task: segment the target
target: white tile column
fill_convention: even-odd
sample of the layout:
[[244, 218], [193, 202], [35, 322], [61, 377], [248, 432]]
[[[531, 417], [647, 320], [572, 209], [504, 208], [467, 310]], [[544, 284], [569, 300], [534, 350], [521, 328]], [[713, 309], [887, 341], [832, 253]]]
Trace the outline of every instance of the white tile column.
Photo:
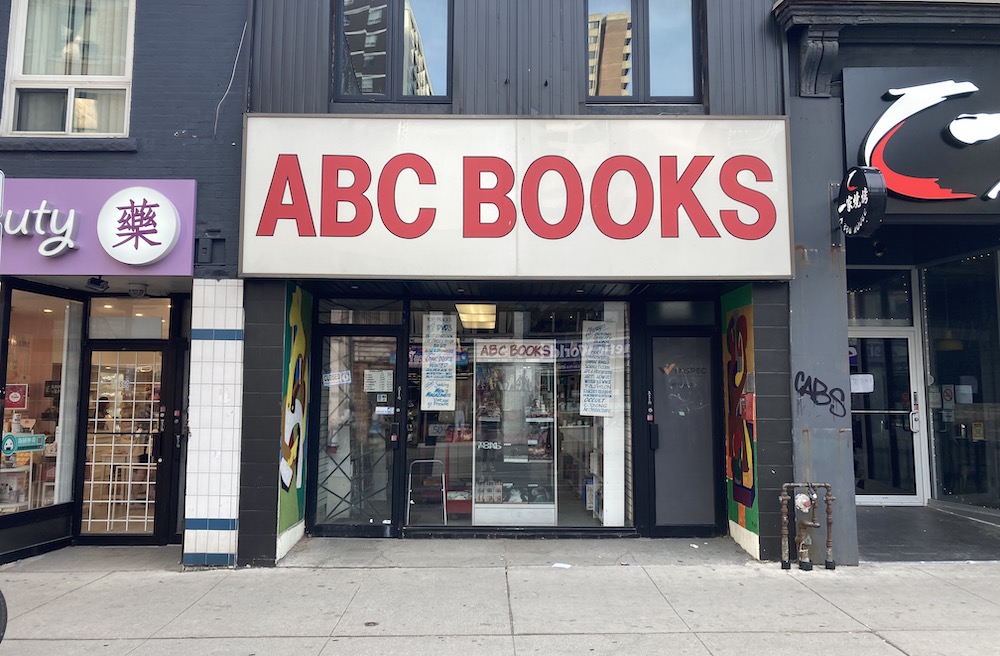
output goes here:
[[187, 450], [183, 563], [187, 566], [235, 566], [237, 550], [243, 377], [244, 329], [243, 281], [195, 279], [193, 284], [189, 399], [188, 412], [189, 436]]

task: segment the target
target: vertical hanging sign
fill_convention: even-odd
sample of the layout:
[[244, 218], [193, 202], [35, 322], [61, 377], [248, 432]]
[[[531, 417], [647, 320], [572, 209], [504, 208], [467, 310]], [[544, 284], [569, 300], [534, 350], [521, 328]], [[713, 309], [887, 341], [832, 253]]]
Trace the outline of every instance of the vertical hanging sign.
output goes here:
[[614, 332], [614, 322], [583, 321], [582, 342], [582, 373], [580, 411], [580, 415], [610, 417], [612, 413], [610, 405], [613, 393], [612, 360], [612, 339]]
[[423, 318], [423, 338], [421, 362], [421, 411], [454, 411], [455, 405], [456, 365], [456, 323], [454, 315], [426, 314]]

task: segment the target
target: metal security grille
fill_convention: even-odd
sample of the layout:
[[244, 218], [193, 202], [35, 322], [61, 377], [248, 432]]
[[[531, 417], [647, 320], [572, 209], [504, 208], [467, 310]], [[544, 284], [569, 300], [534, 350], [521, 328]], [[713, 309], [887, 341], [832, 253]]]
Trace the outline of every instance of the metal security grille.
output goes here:
[[85, 479], [83, 494], [82, 534], [120, 534], [147, 535], [153, 533], [156, 478], [156, 460], [153, 455], [154, 441], [159, 432], [158, 413], [162, 365], [161, 353], [153, 351], [104, 351], [93, 353], [91, 359]]

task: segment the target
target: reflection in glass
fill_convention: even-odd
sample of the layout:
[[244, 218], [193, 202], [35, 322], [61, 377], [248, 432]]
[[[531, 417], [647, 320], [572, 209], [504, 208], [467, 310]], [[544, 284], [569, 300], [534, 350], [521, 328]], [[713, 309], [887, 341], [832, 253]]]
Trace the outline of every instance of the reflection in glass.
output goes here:
[[633, 28], [631, 0], [588, 0], [588, 96], [607, 96], [628, 97], [633, 95], [632, 76], [632, 47]]
[[[912, 409], [911, 400], [909, 352], [907, 338], [850, 338], [849, 345], [851, 375], [872, 376], [871, 392], [851, 394], [851, 410], [855, 468], [856, 493], [863, 495], [916, 495], [916, 471], [914, 441], [914, 433], [909, 430], [909, 414]], [[837, 402], [836, 390], [828, 390], [832, 402]]]
[[14, 130], [20, 132], [63, 132], [66, 118], [67, 91], [63, 90], [34, 89], [30, 90], [19, 89], [16, 94], [14, 125]]
[[862, 269], [849, 269], [847, 273], [848, 308], [848, 318], [850, 326], [912, 326], [912, 300], [910, 274], [908, 270]]
[[649, 3], [648, 17], [649, 25], [649, 67], [650, 95], [654, 97], [689, 97], [694, 95], [693, 36], [692, 4], [690, 0], [658, 0]]
[[125, 106], [126, 94], [124, 90], [77, 90], [74, 102], [74, 110], [72, 131], [76, 133], [95, 133], [108, 134], [125, 132]]
[[320, 449], [318, 459], [318, 483], [315, 522], [319, 526], [348, 525], [380, 526], [391, 520], [393, 451], [390, 447], [391, 426], [397, 421], [391, 399], [395, 383], [393, 377], [396, 353], [396, 338], [358, 336], [354, 337], [326, 337], [323, 343], [323, 384], [320, 393]]
[[78, 419], [78, 398], [80, 375], [80, 335], [82, 327], [83, 303], [17, 290], [12, 291], [7, 349], [6, 398], [3, 414], [3, 431], [9, 452], [0, 457], [0, 516], [72, 501]]
[[448, 94], [447, 78], [448, 58], [448, 27], [447, 0], [406, 0], [404, 12], [403, 37], [403, 68], [402, 93], [406, 96], [444, 96]]
[[[340, 83], [340, 93], [350, 96], [444, 96], [448, 94], [448, 0], [406, 0], [400, 13], [391, 11], [387, 0], [355, 0], [343, 2], [341, 37], [338, 56], [343, 62]], [[401, 79], [390, 89], [387, 79], [401, 72]], [[390, 53], [395, 61], [389, 62]]]
[[997, 309], [997, 261], [994, 254], [988, 253], [930, 267], [922, 271], [929, 375], [928, 400], [934, 448], [936, 496], [944, 500], [1000, 508], [1000, 332]]
[[342, 92], [349, 95], [382, 95], [386, 94], [387, 56], [386, 37], [388, 26], [387, 0], [344, 2], [342, 14], [343, 41], [346, 47], [345, 72], [342, 82]]
[[23, 75], [84, 75], [123, 76], [126, 68], [127, 27], [129, 0], [63, 0], [59, 2], [44, 0], [32, 0], [28, 3]]
[[86, 437], [86, 452], [81, 532], [85, 534], [123, 534], [150, 535], [154, 531], [156, 486], [158, 466], [155, 455], [160, 434], [159, 411], [161, 396], [162, 353], [155, 351], [94, 351], [91, 357], [89, 381], [90, 385]]
[[[572, 527], [627, 526], [633, 521], [630, 493], [631, 434], [627, 406], [630, 361], [626, 304], [613, 302], [569, 303], [484, 303], [495, 310], [491, 329], [472, 325], [451, 301], [414, 302], [410, 329], [407, 425], [407, 523], [413, 526], [542, 525]], [[451, 317], [456, 328], [454, 405], [452, 410], [424, 410], [424, 316]], [[581, 405], [582, 394], [592, 383], [583, 356], [586, 331], [599, 325], [611, 328], [609, 365], [614, 383], [607, 415]], [[555, 345], [555, 360], [540, 357], [529, 361], [490, 355], [488, 348], [503, 343]]]

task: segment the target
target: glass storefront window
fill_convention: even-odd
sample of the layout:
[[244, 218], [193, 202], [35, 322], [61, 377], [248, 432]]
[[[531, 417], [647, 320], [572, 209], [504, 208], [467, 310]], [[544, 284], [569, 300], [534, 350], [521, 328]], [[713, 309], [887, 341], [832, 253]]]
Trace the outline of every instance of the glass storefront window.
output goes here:
[[859, 269], [849, 269], [847, 273], [848, 308], [848, 320], [850, 326], [913, 326], [911, 270]]
[[167, 339], [169, 334], [171, 301], [165, 298], [139, 298], [110, 297], [106, 298], [94, 298], [91, 302], [91, 308], [89, 322], [89, 337], [93, 339]]
[[71, 501], [77, 428], [80, 366], [80, 339], [83, 311], [82, 303], [13, 289], [11, 297], [10, 327], [7, 350], [6, 393], [3, 421], [2, 458], [0, 462], [0, 514], [14, 513]]
[[940, 499], [1000, 508], [1000, 354], [1000, 333], [997, 304], [997, 257], [991, 253], [922, 269], [922, 281], [926, 314], [924, 327], [928, 359], [928, 380], [927, 399], [932, 426], [936, 495]]
[[324, 299], [319, 302], [319, 324], [359, 325], [399, 325], [403, 323], [403, 306], [402, 301], [357, 299]]
[[467, 304], [442, 302], [414, 302], [410, 329], [407, 425], [407, 482], [408, 524], [416, 526], [551, 526], [572, 527], [629, 526], [632, 522], [626, 499], [630, 448], [629, 416], [630, 354], [625, 302], [508, 302]]

